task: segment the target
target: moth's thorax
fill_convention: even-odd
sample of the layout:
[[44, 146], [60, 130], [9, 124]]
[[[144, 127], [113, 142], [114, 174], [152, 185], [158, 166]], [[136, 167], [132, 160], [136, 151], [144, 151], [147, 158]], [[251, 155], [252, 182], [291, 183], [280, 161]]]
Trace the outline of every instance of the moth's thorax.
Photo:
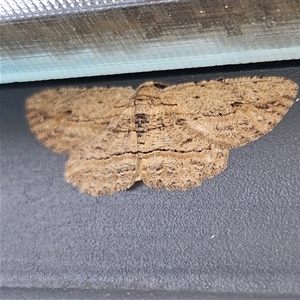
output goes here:
[[135, 124], [135, 128], [137, 135], [137, 137], [142, 137], [147, 131], [147, 130], [149, 123], [150, 117], [150, 113], [151, 107], [142, 101], [139, 101], [142, 103], [138, 103], [135, 107], [134, 120]]
[[135, 114], [135, 130], [136, 128], [137, 137], [142, 137], [145, 132], [146, 134], [149, 122], [149, 115], [143, 113], [141, 114]]

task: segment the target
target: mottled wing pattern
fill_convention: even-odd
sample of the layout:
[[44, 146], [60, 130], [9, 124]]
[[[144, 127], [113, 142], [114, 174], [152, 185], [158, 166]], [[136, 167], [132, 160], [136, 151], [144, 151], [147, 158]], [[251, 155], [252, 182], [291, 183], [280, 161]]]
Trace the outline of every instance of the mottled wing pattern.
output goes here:
[[27, 116], [32, 130], [38, 139], [54, 151], [68, 153], [69, 157], [65, 171], [65, 177], [68, 182], [76, 186], [83, 192], [96, 196], [102, 194], [109, 194], [129, 188], [136, 181], [137, 173], [137, 144], [134, 120], [134, 109], [131, 97], [134, 91], [130, 88], [95, 88], [91, 89], [77, 88], [66, 88], [57, 90], [47, 90], [36, 94], [27, 100]]
[[193, 186], [200, 185], [203, 180], [214, 176], [225, 169], [230, 148], [241, 146], [260, 137], [271, 130], [280, 121], [292, 104], [298, 89], [297, 85], [288, 79], [275, 77], [267, 78], [251, 78], [224, 79], [183, 84], [174, 86], [166, 86], [156, 83], [146, 83], [137, 90], [137, 97], [144, 99], [144, 105], [148, 101], [147, 107], [151, 107], [147, 116], [147, 129], [139, 139], [139, 149], [142, 153], [142, 158], [140, 164], [140, 175], [142, 180], [151, 187], [163, 187], [167, 189], [178, 189], [183, 190]]
[[[228, 153], [228, 149], [222, 149], [216, 145], [208, 138], [196, 129], [191, 127], [186, 120], [185, 112], [182, 112], [180, 105], [168, 94], [166, 98], [163, 93], [172, 87], [159, 88], [161, 86], [154, 83], [147, 83], [137, 90], [136, 98], [140, 100], [141, 104], [137, 102], [136, 109], [143, 112], [142, 134], [138, 134], [139, 168], [140, 178], [149, 186], [153, 188], [165, 188], [169, 190], [185, 190], [191, 187], [200, 185], [203, 180], [214, 176], [224, 170], [227, 161]], [[144, 106], [145, 110], [141, 110], [140, 106]]]
[[76, 186], [83, 192], [93, 195], [109, 194], [129, 188], [135, 181], [142, 180], [150, 187], [181, 190], [200, 185], [202, 181], [223, 171], [226, 167], [230, 148], [241, 146], [258, 138], [272, 129], [282, 118], [292, 104], [298, 89], [295, 83], [285, 78], [271, 77], [261, 78], [253, 77], [251, 78], [224, 79], [168, 86], [159, 83], [149, 82], [142, 85], [135, 91], [130, 88], [103, 88], [85, 89], [75, 88], [43, 91], [31, 97], [27, 102], [27, 114], [31, 128], [39, 140], [55, 151], [69, 153], [69, 159], [66, 166], [65, 175], [66, 180]]
[[110, 194], [127, 189], [133, 185], [138, 177], [138, 165], [137, 142], [137, 136], [135, 131], [134, 114], [134, 107], [129, 103], [127, 108], [105, 128], [98, 129], [88, 139], [83, 142], [74, 150], [70, 154], [65, 171], [65, 177], [68, 182], [78, 187], [83, 192], [96, 196], [103, 194]]
[[227, 79], [223, 79], [211, 81], [203, 81], [196, 83], [189, 83], [171, 87], [166, 93], [165, 97], [172, 97], [173, 101], [181, 107], [184, 118], [191, 127], [208, 137], [223, 148], [227, 148], [238, 147], [257, 139], [273, 129], [286, 113], [292, 104], [297, 93], [298, 87], [293, 81], [284, 78], [276, 77], [265, 77], [260, 78], [256, 77], [246, 78]]
[[59, 89], [53, 89], [45, 90], [35, 94], [28, 99], [26, 103], [27, 116], [29, 121], [30, 127], [35, 136], [48, 147], [57, 152], [68, 153], [96, 131], [106, 128], [109, 123], [114, 119], [119, 117], [123, 112], [134, 90], [130, 88], [93, 88], [89, 89], [85, 88], [63, 88]]

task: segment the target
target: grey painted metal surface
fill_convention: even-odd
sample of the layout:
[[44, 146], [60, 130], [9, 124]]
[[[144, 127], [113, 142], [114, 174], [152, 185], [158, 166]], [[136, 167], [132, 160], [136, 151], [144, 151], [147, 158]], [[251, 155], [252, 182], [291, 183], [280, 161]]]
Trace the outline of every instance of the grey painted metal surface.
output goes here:
[[225, 293], [216, 293], [187, 291], [148, 291], [126, 290], [104, 290], [82, 289], [57, 289], [15, 288], [0, 288], [0, 295], [2, 300], [30, 300], [34, 299], [41, 300], [60, 300], [64, 299], [77, 300], [103, 300], [101, 299], [110, 300], [298, 300], [300, 295], [284, 294], [279, 295], [277, 294], [267, 294], [263, 293], [259, 294], [239, 293], [241, 294]]
[[[103, 77], [75, 80], [1, 85], [1, 217], [1, 285], [12, 289], [6, 290], [6, 295], [25, 295], [27, 291], [16, 289], [31, 287], [27, 292], [39, 299], [44, 295], [52, 299], [61, 294], [63, 287], [73, 300], [79, 295], [93, 296], [92, 292], [84, 294], [85, 289], [100, 290], [114, 290], [110, 299], [128, 297], [123, 293], [132, 291], [132, 295], [142, 295], [143, 290], [161, 290], [171, 299], [176, 299], [176, 292], [188, 299], [201, 295], [205, 299], [227, 299], [232, 296], [248, 299], [270, 298], [279, 299], [292, 299], [300, 296], [300, 241], [299, 237], [300, 193], [300, 101], [296, 102], [284, 119], [273, 131], [258, 140], [231, 152], [228, 168], [221, 174], [198, 187], [184, 192], [168, 192], [164, 190], [152, 190], [142, 184], [136, 184], [132, 189], [109, 196], [95, 198], [81, 193], [63, 180], [65, 156], [53, 153], [38, 142], [30, 131], [25, 117], [24, 102], [27, 96], [42, 88], [73, 84], [111, 86], [136, 86], [147, 80], [175, 83], [215, 78], [260, 75], [275, 75], [288, 77], [300, 84], [300, 62], [295, 61], [288, 64], [265, 64], [256, 66], [207, 69]], [[160, 293], [149, 292], [149, 299]]]
[[231, 64], [296, 59], [300, 59], [300, 6], [298, 0], [268, 0], [263, 2], [254, 0], [226, 1], [221, 0], [213, 1], [208, 0], [194, 1], [190, 0], [180, 1], [113, 0], [89, 1], [47, 1], [41, 0], [21, 1], [8, 1], [0, 3], [1, 25], [1, 82], [27, 81], [49, 79], [126, 73]]

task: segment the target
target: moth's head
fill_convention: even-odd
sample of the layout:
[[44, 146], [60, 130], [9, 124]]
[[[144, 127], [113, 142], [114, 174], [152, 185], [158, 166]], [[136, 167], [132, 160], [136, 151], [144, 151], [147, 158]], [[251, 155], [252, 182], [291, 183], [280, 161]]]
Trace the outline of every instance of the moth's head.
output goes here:
[[158, 101], [161, 95], [161, 91], [168, 87], [168, 85], [156, 82], [150, 81], [151, 82], [147, 82], [139, 86], [136, 91], [135, 98], [135, 99], [140, 100], [151, 100], [152, 103]]
[[137, 89], [138, 90], [142, 88], [149, 87], [147, 88], [153, 87], [151, 88], [161, 89], [159, 90], [164, 89], [169, 86], [166, 84], [153, 81], [149, 81], [147, 82], [146, 82], [139, 86]]

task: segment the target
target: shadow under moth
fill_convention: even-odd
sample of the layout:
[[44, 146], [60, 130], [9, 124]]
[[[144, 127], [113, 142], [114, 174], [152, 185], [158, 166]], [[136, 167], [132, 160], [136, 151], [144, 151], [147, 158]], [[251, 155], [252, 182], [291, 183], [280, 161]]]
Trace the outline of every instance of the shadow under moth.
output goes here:
[[170, 85], [147, 81], [135, 90], [129, 87], [67, 88], [44, 90], [30, 97], [26, 103], [27, 116], [32, 131], [39, 140], [53, 151], [70, 155], [65, 168], [65, 179], [83, 192], [95, 196], [112, 193], [128, 189], [137, 181], [141, 180], [147, 185], [153, 188], [164, 188], [168, 190], [183, 190], [200, 185], [202, 181], [218, 174], [226, 168], [230, 148], [242, 146], [269, 132], [282, 118], [293, 103], [298, 87], [294, 82], [286, 78], [272, 77], [246, 77], [233, 79], [225, 79]]

